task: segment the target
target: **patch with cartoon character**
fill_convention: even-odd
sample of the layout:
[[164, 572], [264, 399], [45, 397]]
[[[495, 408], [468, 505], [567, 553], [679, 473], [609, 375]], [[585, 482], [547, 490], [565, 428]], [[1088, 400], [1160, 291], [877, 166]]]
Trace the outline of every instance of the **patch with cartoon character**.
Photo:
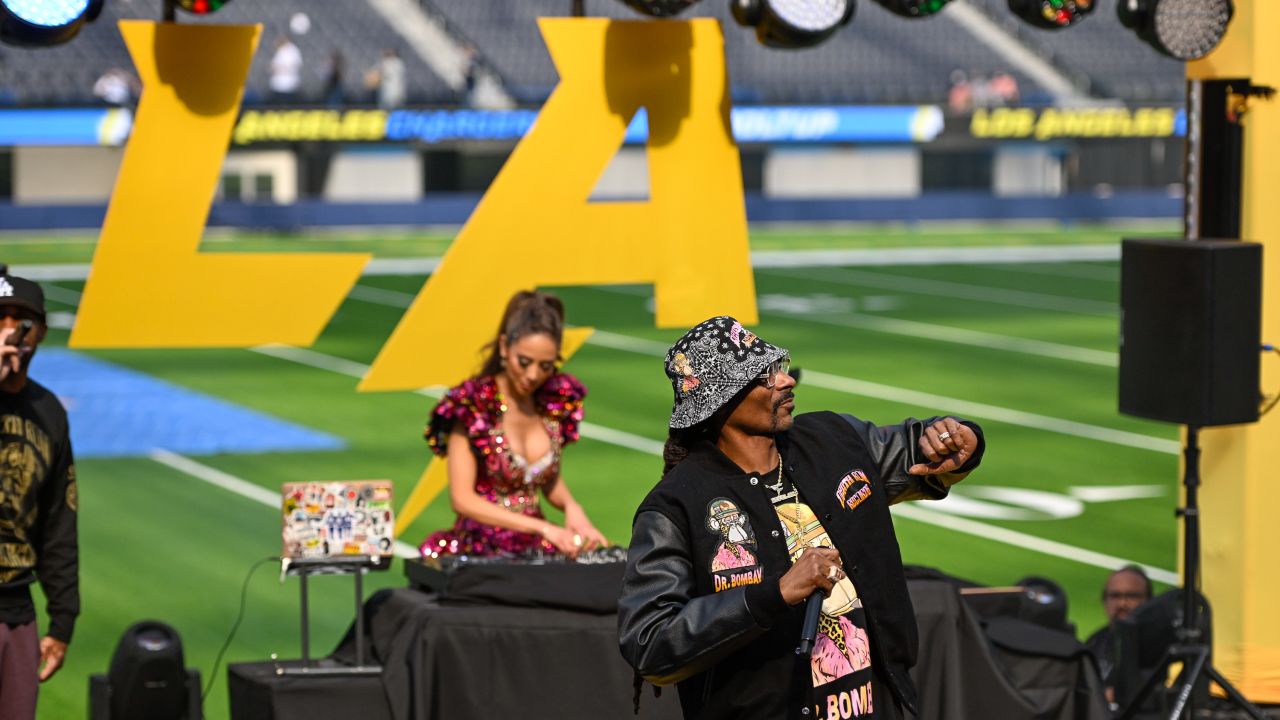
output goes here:
[[719, 592], [739, 586], [762, 583], [763, 573], [756, 554], [756, 542], [754, 534], [746, 516], [732, 501], [726, 498], [716, 498], [709, 503], [707, 511], [706, 528], [719, 537], [719, 542], [710, 567], [715, 592]]
[[859, 469], [854, 469], [843, 477], [837, 486], [836, 497], [841, 506], [850, 510], [856, 509], [859, 505], [871, 496], [871, 484], [865, 472]]
[[672, 361], [674, 367], [681, 377], [681, 393], [686, 394], [690, 392], [701, 384], [694, 372], [691, 361], [684, 353], [676, 353]]

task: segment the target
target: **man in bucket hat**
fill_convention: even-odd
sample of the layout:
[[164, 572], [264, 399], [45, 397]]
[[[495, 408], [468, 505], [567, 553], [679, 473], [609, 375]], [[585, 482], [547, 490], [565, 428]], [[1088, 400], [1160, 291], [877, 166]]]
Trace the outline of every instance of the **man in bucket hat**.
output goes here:
[[[891, 503], [914, 499], [940, 499], [979, 462], [985, 445], [976, 424], [945, 416], [881, 427], [851, 416], [824, 411], [794, 415], [796, 380], [789, 373], [790, 353], [761, 339], [729, 316], [704, 321], [681, 337], [666, 355], [666, 372], [675, 390], [663, 478], [640, 505], [635, 518], [619, 613], [620, 648], [638, 673], [658, 685], [677, 683], [685, 718], [894, 718], [916, 708], [916, 692], [908, 673], [916, 658], [917, 631], [889, 509]], [[826, 594], [811, 654], [797, 656], [806, 599], [817, 590]]]
[[[27, 376], [30, 363], [47, 330], [43, 291], [37, 283], [5, 273], [0, 275], [0, 688], [0, 718], [34, 718], [39, 683], [51, 677], [61, 667], [79, 610], [77, 527], [78, 496], [66, 412], [55, 395]], [[49, 625], [43, 638], [38, 636], [30, 585], [38, 580], [46, 600]]]

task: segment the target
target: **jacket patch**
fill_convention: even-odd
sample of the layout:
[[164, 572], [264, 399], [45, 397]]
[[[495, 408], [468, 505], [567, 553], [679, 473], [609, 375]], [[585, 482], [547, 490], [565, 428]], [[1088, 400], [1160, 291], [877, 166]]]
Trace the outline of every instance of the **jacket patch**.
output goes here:
[[855, 469], [846, 474], [838, 485], [836, 493], [837, 499], [840, 504], [850, 510], [854, 509], [871, 496], [871, 486], [867, 475], [861, 469]]
[[706, 526], [712, 533], [718, 535], [720, 541], [711, 562], [710, 570], [716, 592], [744, 585], [761, 583], [763, 578], [762, 568], [756, 555], [756, 542], [753, 531], [745, 514], [728, 498], [716, 498], [708, 504]]

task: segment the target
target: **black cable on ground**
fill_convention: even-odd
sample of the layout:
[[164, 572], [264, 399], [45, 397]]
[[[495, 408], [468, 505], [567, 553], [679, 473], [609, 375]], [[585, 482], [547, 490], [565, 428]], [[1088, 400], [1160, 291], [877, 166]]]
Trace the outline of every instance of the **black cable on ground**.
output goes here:
[[232, 642], [244, 617], [247, 603], [247, 592], [250, 580], [257, 569], [266, 564], [280, 562], [280, 557], [266, 557], [254, 563], [247, 572], [242, 585], [239, 611], [226, 639], [220, 649], [210, 670], [208, 679], [201, 695], [201, 701], [203, 702], [212, 688], [222, 659]]

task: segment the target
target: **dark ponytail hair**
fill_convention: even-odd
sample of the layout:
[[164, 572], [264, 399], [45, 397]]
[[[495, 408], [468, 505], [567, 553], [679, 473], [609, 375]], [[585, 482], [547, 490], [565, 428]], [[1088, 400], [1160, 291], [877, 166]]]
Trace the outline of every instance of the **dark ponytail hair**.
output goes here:
[[565, 315], [562, 300], [551, 294], [532, 290], [515, 292], [506, 307], [495, 338], [481, 349], [489, 352], [480, 372], [483, 377], [495, 375], [502, 371], [501, 339], [505, 338], [508, 345], [525, 336], [544, 334], [550, 336], [559, 349], [562, 341]]

